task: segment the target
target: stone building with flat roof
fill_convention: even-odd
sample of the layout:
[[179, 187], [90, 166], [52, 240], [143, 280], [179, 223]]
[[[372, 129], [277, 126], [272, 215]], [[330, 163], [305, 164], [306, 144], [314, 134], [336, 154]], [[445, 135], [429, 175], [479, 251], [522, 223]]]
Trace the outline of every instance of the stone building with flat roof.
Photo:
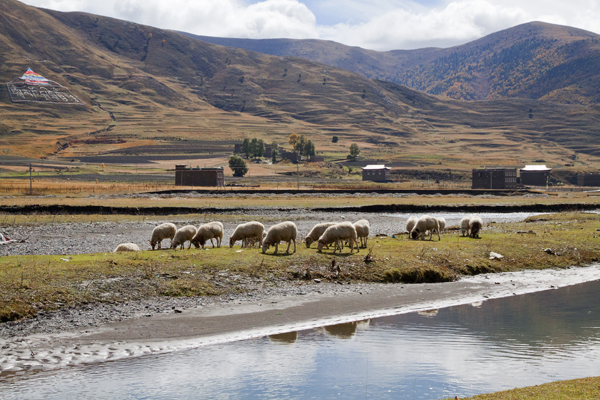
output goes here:
[[384, 165], [368, 165], [362, 168], [362, 180], [364, 181], [387, 182], [391, 181], [391, 168], [387, 167]]
[[214, 168], [190, 168], [183, 164], [177, 164], [175, 170], [175, 186], [190, 186], [213, 187], [224, 187], [224, 171], [222, 167]]

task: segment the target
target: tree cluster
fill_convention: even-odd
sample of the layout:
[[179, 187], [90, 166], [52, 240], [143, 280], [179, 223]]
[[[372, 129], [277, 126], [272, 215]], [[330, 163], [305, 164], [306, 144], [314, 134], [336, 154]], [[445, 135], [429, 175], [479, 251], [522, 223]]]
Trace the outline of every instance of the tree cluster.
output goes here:
[[265, 150], [265, 142], [261, 139], [253, 138], [250, 140], [249, 138], [245, 138], [242, 143], [241, 152], [249, 158], [256, 158], [263, 157]]
[[308, 156], [315, 156], [316, 152], [314, 143], [310, 140], [305, 137], [305, 135], [297, 135], [296, 133], [292, 133], [289, 137], [289, 143], [293, 148], [296, 151], [301, 155]]

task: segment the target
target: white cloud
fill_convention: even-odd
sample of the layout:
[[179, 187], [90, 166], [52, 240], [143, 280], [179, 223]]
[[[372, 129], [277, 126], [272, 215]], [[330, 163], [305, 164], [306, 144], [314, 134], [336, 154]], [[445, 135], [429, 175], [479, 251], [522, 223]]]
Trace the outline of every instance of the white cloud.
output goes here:
[[246, 0], [24, 0], [27, 4], [64, 11], [83, 11], [122, 19], [167, 29], [180, 30], [201, 35], [250, 38], [314, 38], [334, 40], [345, 44], [380, 50], [420, 48], [430, 46], [446, 47], [467, 42], [496, 31], [534, 20], [573, 26], [600, 33], [600, 3], [596, 0], [529, 0], [319, 0], [266, 0], [262, 1]]

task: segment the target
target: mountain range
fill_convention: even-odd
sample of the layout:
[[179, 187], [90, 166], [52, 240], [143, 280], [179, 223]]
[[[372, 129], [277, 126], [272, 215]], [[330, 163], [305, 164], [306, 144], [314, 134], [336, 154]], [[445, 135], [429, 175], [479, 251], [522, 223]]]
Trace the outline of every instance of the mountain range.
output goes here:
[[210, 37], [185, 34], [209, 43], [245, 49], [272, 55], [299, 57], [358, 73], [368, 78], [389, 81], [431, 94], [447, 96], [454, 99], [477, 100], [518, 97], [570, 103], [597, 103], [600, 99], [600, 35], [571, 27], [538, 22], [532, 22], [494, 33], [469, 43], [449, 48], [430, 48], [381, 52], [346, 46], [336, 42], [316, 40], [266, 39], [260, 40]]
[[[37, 157], [74, 157], [140, 147], [145, 154], [164, 154], [164, 144], [190, 141], [221, 142], [256, 136], [286, 144], [289, 133], [302, 133], [313, 139], [319, 149], [331, 157], [346, 156], [349, 143], [358, 142], [366, 155], [381, 160], [466, 168], [486, 164], [516, 165], [540, 159], [548, 163], [595, 163], [600, 151], [600, 107], [596, 103], [597, 89], [592, 91], [598, 70], [575, 71], [585, 80], [576, 81], [569, 65], [593, 63], [598, 37], [585, 31], [536, 23], [523, 25], [453, 49], [429, 49], [381, 53], [345, 47], [331, 42], [301, 41], [296, 43], [326, 57], [331, 46], [353, 55], [354, 63], [365, 67], [358, 72], [290, 54], [271, 54], [212, 43], [175, 32], [80, 12], [64, 13], [27, 6], [15, 0], [0, 1], [0, 80], [6, 83], [20, 76], [29, 67], [49, 79], [66, 86], [86, 104], [82, 105], [53, 105], [34, 103], [11, 103], [5, 85], [0, 90], [0, 151], [6, 155], [16, 154]], [[475, 84], [490, 69], [501, 75], [502, 68], [508, 71], [538, 76], [530, 82], [523, 78], [516, 93], [504, 87], [503, 96], [493, 80]], [[539, 43], [547, 43], [549, 54], [563, 54], [562, 61], [542, 72], [537, 69]], [[462, 88], [475, 87], [474, 101], [455, 100], [441, 88], [446, 85]], [[409, 78], [423, 86], [412, 89], [394, 82]], [[474, 78], [462, 86], [454, 81], [470, 71]], [[382, 53], [387, 61], [376, 70], [371, 68]], [[568, 79], [559, 77], [559, 68], [569, 70]], [[372, 54], [369, 62], [355, 54]], [[504, 57], [515, 61], [511, 65], [500, 61]], [[535, 51], [523, 44], [536, 42]], [[331, 143], [333, 134], [340, 138], [339, 143]], [[279, 46], [286, 41], [273, 40]]]

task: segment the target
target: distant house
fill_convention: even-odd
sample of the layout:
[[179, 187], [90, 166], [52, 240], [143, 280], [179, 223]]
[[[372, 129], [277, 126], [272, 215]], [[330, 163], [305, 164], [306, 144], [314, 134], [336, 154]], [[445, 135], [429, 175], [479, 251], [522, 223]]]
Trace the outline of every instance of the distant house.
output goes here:
[[392, 180], [390, 176], [391, 172], [391, 168], [387, 167], [384, 165], [368, 165], [362, 168], [362, 180], [364, 181], [387, 182]]
[[525, 168], [520, 168], [520, 179], [522, 185], [535, 186], [546, 186], [550, 181], [550, 174], [552, 169], [547, 167], [544, 165], [526, 165]]
[[322, 155], [315, 155], [313, 156], [309, 156], [308, 159], [309, 162], [324, 162], [324, 156]]
[[292, 162], [293, 163], [299, 163], [301, 160], [301, 156], [296, 152], [291, 152], [286, 150], [282, 148], [279, 148], [279, 150], [280, 158], [284, 160], [286, 159]]
[[593, 173], [578, 173], [577, 176], [577, 185], [580, 186], [589, 186], [600, 187], [600, 174], [599, 172], [595, 172]]
[[517, 172], [517, 168], [486, 168], [482, 169], [472, 169], [472, 189], [513, 189], [518, 187]]
[[214, 187], [224, 187], [224, 171], [222, 167], [214, 168], [190, 168], [183, 164], [177, 164], [175, 170], [175, 186], [191, 186]]

